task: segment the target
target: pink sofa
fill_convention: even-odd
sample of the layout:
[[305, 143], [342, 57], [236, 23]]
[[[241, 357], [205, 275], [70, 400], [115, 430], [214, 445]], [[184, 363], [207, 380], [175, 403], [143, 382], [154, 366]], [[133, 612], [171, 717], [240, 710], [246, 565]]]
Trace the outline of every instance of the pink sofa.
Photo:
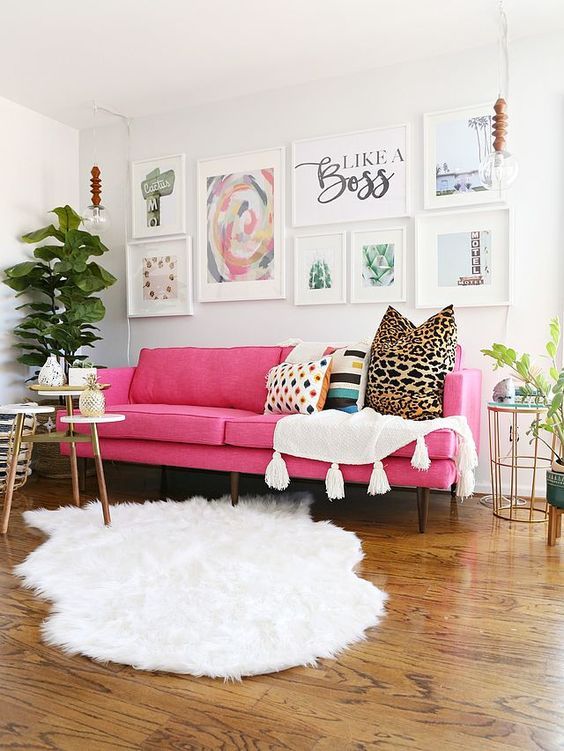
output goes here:
[[[107, 411], [126, 414], [125, 422], [99, 426], [103, 459], [155, 465], [231, 472], [232, 501], [237, 502], [239, 472], [263, 475], [272, 455], [274, 426], [281, 415], [263, 414], [266, 392], [265, 377], [269, 369], [283, 361], [291, 348], [274, 347], [184, 348], [142, 349], [138, 366], [103, 370], [102, 380], [112, 385], [106, 393]], [[450, 430], [440, 430], [426, 437], [432, 467], [426, 473], [413, 469], [410, 463], [415, 444], [408, 445], [383, 461], [391, 486], [414, 486], [417, 490], [420, 530], [424, 532], [427, 516], [429, 489], [451, 489], [456, 482], [455, 457], [457, 438]], [[481, 371], [460, 369], [460, 350], [456, 370], [446, 377], [444, 396], [444, 416], [465, 414], [478, 444], [480, 423]], [[290, 477], [324, 480], [328, 467], [326, 463], [285, 456]], [[342, 465], [345, 482], [368, 484], [372, 465], [356, 466]], [[77, 446], [79, 456], [92, 457], [90, 445], [82, 443]], [[68, 453], [68, 446], [63, 445], [62, 450]]]

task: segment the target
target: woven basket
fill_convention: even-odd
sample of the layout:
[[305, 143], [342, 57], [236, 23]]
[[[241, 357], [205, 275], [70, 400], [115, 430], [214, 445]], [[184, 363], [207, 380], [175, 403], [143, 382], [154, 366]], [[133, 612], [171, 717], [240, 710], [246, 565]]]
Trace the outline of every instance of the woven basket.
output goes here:
[[[55, 442], [51, 443], [35, 443], [32, 464], [32, 469], [40, 475], [44, 477], [58, 479], [71, 477], [70, 461], [68, 456], [60, 455], [60, 443]], [[55, 413], [37, 414], [37, 426], [36, 431], [39, 435], [51, 432], [55, 429], [49, 430], [47, 426], [52, 425], [55, 421]], [[57, 398], [41, 401], [41, 406], [52, 406], [56, 409], [62, 409], [63, 407]]]
[[[7, 469], [12, 460], [15, 416], [11, 415], [6, 415], [0, 414], [0, 492], [4, 492], [6, 487], [7, 473]], [[23, 443], [19, 451], [14, 489], [21, 488], [26, 482], [31, 472], [30, 463], [32, 452], [32, 444]], [[23, 436], [34, 434], [36, 427], [36, 421], [34, 416], [26, 415], [24, 421], [24, 425]]]

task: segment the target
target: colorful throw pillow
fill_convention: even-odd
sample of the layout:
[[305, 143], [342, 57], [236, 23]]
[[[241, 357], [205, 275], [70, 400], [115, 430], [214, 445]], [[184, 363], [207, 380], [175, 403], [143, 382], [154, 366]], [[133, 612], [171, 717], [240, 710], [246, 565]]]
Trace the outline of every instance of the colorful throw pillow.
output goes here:
[[389, 307], [375, 335], [371, 351], [366, 394], [366, 405], [383, 414], [398, 415], [407, 419], [424, 420], [442, 416], [444, 383], [446, 374], [454, 369], [457, 341], [457, 331], [453, 306], [448, 306], [418, 327], [393, 308]]
[[368, 364], [369, 360], [370, 344], [363, 342], [359, 342], [347, 347], [335, 350], [332, 355], [332, 362], [330, 380], [325, 409], [336, 409], [350, 413], [359, 411], [364, 405]]
[[319, 360], [301, 363], [283, 363], [271, 369], [267, 375], [267, 386], [268, 392], [264, 412], [294, 414], [298, 413], [309, 414], [322, 410], [326, 400], [329, 382], [331, 363], [331, 357], [326, 356]]

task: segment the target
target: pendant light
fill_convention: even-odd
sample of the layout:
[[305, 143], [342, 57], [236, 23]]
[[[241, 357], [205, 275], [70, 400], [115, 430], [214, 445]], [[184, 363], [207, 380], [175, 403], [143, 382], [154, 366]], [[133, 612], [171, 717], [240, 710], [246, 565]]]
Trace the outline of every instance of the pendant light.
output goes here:
[[[91, 188], [91, 201], [87, 208], [81, 212], [82, 219], [85, 229], [94, 234], [100, 235], [104, 233], [108, 230], [110, 223], [109, 211], [101, 204], [101, 191], [102, 182], [100, 177], [101, 173], [97, 164], [92, 165], [90, 182]], [[96, 163], [96, 126], [97, 112], [98, 108], [96, 102], [93, 102], [94, 123], [93, 130], [94, 154], [94, 160]]]
[[506, 97], [508, 96], [509, 80], [508, 24], [504, 6], [504, 0], [498, 0], [499, 26], [498, 48], [499, 52], [498, 67], [498, 98], [494, 106], [493, 127], [493, 149], [486, 156], [480, 165], [479, 170], [480, 179], [484, 187], [489, 190], [503, 191], [512, 185], [517, 177], [519, 169], [517, 159], [506, 150], [506, 138], [508, 119], [506, 111], [507, 107]]

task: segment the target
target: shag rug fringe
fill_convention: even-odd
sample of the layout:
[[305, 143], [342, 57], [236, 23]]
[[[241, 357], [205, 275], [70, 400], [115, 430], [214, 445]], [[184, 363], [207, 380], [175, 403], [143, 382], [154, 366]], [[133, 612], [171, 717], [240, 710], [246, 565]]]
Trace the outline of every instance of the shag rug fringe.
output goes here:
[[310, 497], [243, 498], [235, 508], [227, 498], [210, 502], [200, 496], [184, 502], [163, 501], [120, 504], [112, 507], [112, 527], [104, 528], [98, 501], [83, 508], [65, 507], [55, 511], [41, 510], [25, 512], [26, 523], [50, 536], [15, 571], [27, 587], [54, 604], [52, 612], [42, 626], [43, 640], [71, 654], [82, 654], [94, 659], [131, 665], [138, 669], [234, 679], [304, 665], [315, 665], [318, 658], [332, 658], [352, 643], [364, 638], [365, 629], [375, 626], [383, 614], [386, 594], [355, 574], [354, 568], [364, 556], [357, 536], [326, 521], [314, 522], [309, 515]]

